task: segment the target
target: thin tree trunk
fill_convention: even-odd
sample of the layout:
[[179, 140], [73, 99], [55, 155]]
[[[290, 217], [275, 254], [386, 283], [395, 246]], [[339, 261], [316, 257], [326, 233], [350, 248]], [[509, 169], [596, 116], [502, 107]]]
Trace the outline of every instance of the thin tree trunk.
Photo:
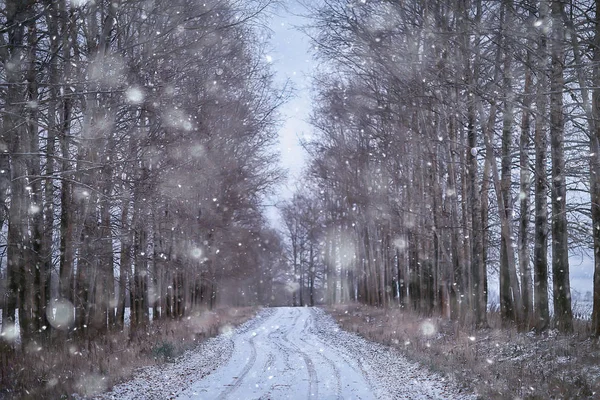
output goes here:
[[487, 274], [489, 246], [490, 233], [489, 224], [489, 207], [490, 203], [489, 196], [489, 190], [491, 179], [491, 165], [487, 156], [484, 162], [481, 195], [481, 213], [482, 227], [483, 231], [481, 236], [482, 244], [482, 267], [484, 272], [483, 276], [484, 282], [484, 297], [487, 303], [488, 293]]
[[[60, 297], [69, 301], [74, 305], [74, 247], [75, 231], [73, 190], [71, 174], [66, 174], [61, 182], [61, 194], [59, 261], [59, 273], [60, 277], [59, 288]], [[61, 122], [59, 138], [62, 160], [60, 168], [63, 172], [72, 170], [71, 166], [70, 135], [73, 103], [71, 89], [66, 87], [61, 109]], [[71, 59], [71, 51], [72, 47], [77, 53], [75, 25], [75, 17], [72, 13], [70, 19], [64, 21], [63, 44], [62, 43], [63, 73], [68, 77], [72, 70]]]
[[594, 89], [592, 95], [592, 125], [594, 128], [590, 135], [591, 151], [590, 159], [591, 171], [590, 177], [591, 187], [592, 225], [594, 244], [594, 287], [592, 321], [592, 331], [594, 336], [600, 336], [600, 122], [600, 80], [600, 0], [596, 0], [595, 5], [595, 30], [593, 59], [594, 63], [593, 76], [593, 83]]
[[33, 329], [30, 313], [32, 304], [31, 288], [27, 288], [27, 282], [33, 273], [28, 254], [32, 244], [28, 228], [29, 218], [27, 207], [27, 184], [28, 166], [26, 154], [29, 150], [30, 133], [26, 124], [21, 123], [21, 117], [24, 113], [26, 79], [21, 66], [26, 59], [25, 48], [25, 22], [33, 11], [34, 1], [10, 0], [6, 2], [6, 24], [8, 31], [8, 42], [3, 53], [4, 63], [10, 63], [17, 67], [5, 69], [7, 85], [6, 91], [5, 112], [3, 119], [2, 140], [6, 145], [4, 150], [10, 158], [10, 167], [5, 171], [10, 173], [10, 208], [8, 212], [7, 267], [7, 284], [6, 305], [4, 310], [7, 323], [3, 323], [3, 327], [16, 323], [16, 309], [19, 308], [19, 318], [22, 342], [24, 346], [29, 342]]
[[566, 211], [566, 184], [564, 150], [564, 112], [563, 107], [564, 75], [564, 68], [563, 64], [565, 52], [564, 46], [565, 32], [563, 21], [563, 4], [561, 0], [553, 0], [551, 10], [553, 22], [552, 29], [550, 95], [550, 126], [552, 169], [552, 183], [551, 187], [552, 207], [552, 263], [554, 306], [554, 312], [558, 329], [563, 332], [570, 332], [573, 328], [569, 276], [568, 231]]
[[451, 315], [453, 320], [461, 320], [461, 299], [464, 295], [465, 289], [463, 274], [463, 268], [464, 260], [461, 260], [462, 250], [460, 245], [461, 241], [460, 239], [458, 197], [458, 183], [456, 169], [457, 159], [456, 142], [457, 144], [456, 125], [455, 117], [451, 116], [448, 131], [449, 129], [450, 146], [449, 150], [450, 158], [450, 162], [448, 166], [448, 182], [447, 197], [449, 197], [450, 207], [451, 239], [452, 261], [450, 287]]
[[523, 307], [523, 321], [526, 327], [529, 327], [533, 307], [531, 293], [531, 277], [529, 257], [529, 235], [528, 237], [530, 214], [529, 207], [530, 203], [531, 183], [531, 176], [529, 168], [529, 157], [531, 121], [531, 114], [530, 109], [532, 102], [532, 91], [533, 82], [531, 68], [531, 51], [527, 50], [527, 54], [525, 70], [525, 82], [521, 125], [519, 165], [520, 167], [520, 210], [518, 247], [522, 301]]
[[[30, 310], [31, 314], [31, 327], [34, 338], [41, 338], [49, 332], [41, 327], [48, 325], [45, 312], [47, 294], [45, 290], [47, 286], [47, 274], [45, 270], [45, 263], [42, 254], [42, 245], [44, 233], [44, 220], [43, 216], [44, 202], [42, 190], [42, 181], [38, 179], [28, 179], [29, 187], [29, 203], [27, 211], [30, 219], [31, 245], [28, 249], [28, 256], [31, 273], [29, 274], [31, 281], [25, 290], [30, 293], [26, 297], [31, 300]], [[28, 158], [28, 175], [32, 177], [41, 177], [41, 168], [38, 102], [39, 98], [37, 76], [38, 70], [36, 56], [38, 38], [36, 25], [34, 21], [27, 24], [28, 69], [26, 74], [27, 86], [27, 100], [26, 115], [28, 138], [27, 148]]]
[[126, 301], [127, 287], [129, 281], [129, 277], [131, 269], [131, 256], [132, 230], [129, 224], [129, 205], [130, 201], [129, 194], [125, 192], [122, 199], [121, 212], [121, 246], [119, 272], [119, 291], [117, 303], [117, 309], [116, 324], [120, 329], [124, 329], [124, 317]]
[[484, 289], [483, 284], [482, 258], [483, 248], [482, 238], [481, 203], [479, 192], [479, 186], [477, 180], [478, 173], [477, 148], [477, 137], [475, 125], [475, 114], [474, 95], [468, 105], [468, 123], [467, 127], [468, 135], [468, 143], [467, 154], [469, 179], [468, 180], [468, 195], [470, 207], [472, 232], [471, 233], [472, 240], [471, 257], [471, 275], [472, 279], [471, 286], [472, 300], [473, 322], [476, 327], [486, 326], [486, 302], [483, 293]]
[[[547, 133], [546, 128], [547, 98], [547, 40], [544, 31], [540, 29], [540, 34], [537, 52], [537, 59], [540, 60], [538, 68], [539, 72], [536, 88], [535, 144], [536, 151], [535, 168], [535, 211], [534, 266], [534, 307], [536, 331], [542, 332], [548, 329], [549, 323], [548, 278], [548, 236], [547, 174], [546, 170], [547, 162]], [[543, 25], [547, 24], [548, 10], [546, 0], [540, 3], [539, 17]]]

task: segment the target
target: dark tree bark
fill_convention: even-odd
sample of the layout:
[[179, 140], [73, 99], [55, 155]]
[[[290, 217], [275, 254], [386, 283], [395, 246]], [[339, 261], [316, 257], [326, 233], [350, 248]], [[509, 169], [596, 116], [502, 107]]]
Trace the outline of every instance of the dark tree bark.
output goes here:
[[523, 311], [523, 320], [525, 327], [529, 327], [531, 317], [533, 308], [531, 292], [531, 281], [530, 258], [529, 248], [530, 246], [529, 236], [531, 179], [529, 154], [531, 129], [531, 115], [530, 108], [532, 104], [533, 84], [532, 72], [530, 67], [532, 60], [531, 52], [528, 49], [527, 54], [525, 76], [525, 83], [523, 97], [523, 106], [521, 124], [520, 147], [519, 165], [520, 169], [520, 192], [519, 197], [520, 201], [519, 236], [518, 242], [519, 266]]
[[595, 8], [593, 54], [594, 67], [593, 70], [593, 83], [594, 89], [592, 93], [592, 131], [590, 135], [590, 182], [591, 196], [592, 226], [594, 245], [594, 278], [592, 324], [592, 332], [594, 336], [600, 337], [600, 121], [600, 9], [600, 0], [595, 0]]
[[563, 20], [564, 7], [562, 1], [554, 0], [551, 8], [552, 28], [551, 62], [550, 85], [550, 129], [552, 168], [552, 182], [551, 186], [552, 208], [552, 264], [554, 307], [554, 312], [557, 328], [563, 332], [569, 332], [573, 330], [569, 273], [569, 258], [566, 206], [567, 201], [564, 150], [564, 115], [563, 100], [564, 84], [565, 30]]
[[6, 304], [4, 310], [6, 320], [10, 325], [15, 323], [17, 306], [19, 310], [19, 319], [23, 345], [28, 344], [32, 337], [36, 321], [30, 317], [33, 305], [32, 280], [34, 273], [30, 259], [33, 243], [29, 232], [28, 197], [27, 189], [30, 163], [27, 156], [30, 150], [31, 140], [31, 127], [23, 123], [20, 116], [27, 113], [23, 105], [27, 103], [27, 94], [32, 82], [28, 86], [24, 66], [28, 58], [26, 49], [32, 44], [30, 36], [27, 42], [26, 27], [29, 35], [33, 34], [31, 27], [33, 20], [35, 1], [8, 0], [6, 4], [6, 13], [8, 41], [5, 45], [6, 49], [2, 51], [5, 65], [10, 65], [6, 70], [6, 79], [8, 86], [6, 90], [5, 111], [3, 121], [1, 142], [6, 146], [1, 151], [10, 158], [10, 167], [4, 171], [10, 175], [10, 208], [8, 212], [7, 269], [7, 285]]

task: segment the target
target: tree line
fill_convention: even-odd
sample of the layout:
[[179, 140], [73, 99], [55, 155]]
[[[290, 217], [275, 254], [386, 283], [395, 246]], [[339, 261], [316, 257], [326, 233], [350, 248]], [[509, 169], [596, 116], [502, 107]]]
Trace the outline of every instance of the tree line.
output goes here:
[[[499, 278], [500, 312], [504, 323], [542, 332], [552, 326], [566, 333], [574, 329], [569, 274], [569, 255], [579, 251], [594, 258], [593, 334], [600, 335], [600, 79], [600, 3], [591, 1], [529, 0], [378, 1], [356, 2], [335, 0], [313, 5], [306, 33], [311, 37], [321, 71], [314, 81], [313, 137], [304, 143], [311, 156], [305, 187], [288, 204], [287, 230], [291, 264], [316, 275], [318, 288], [329, 303], [351, 300], [378, 306], [399, 304], [425, 315], [440, 314], [476, 327], [487, 326], [489, 276], [493, 271]], [[295, 275], [301, 288], [311, 287], [303, 274]], [[313, 220], [324, 228], [312, 236]], [[298, 226], [304, 226], [302, 244], [297, 240]]]
[[276, 136], [277, 111], [288, 92], [275, 89], [259, 35], [260, 17], [270, 2], [170, 0], [6, 0], [0, 1], [0, 220], [3, 290], [1, 302], [3, 333], [13, 330], [18, 315], [22, 346], [73, 337], [92, 339], [109, 331], [123, 329], [126, 306], [131, 308], [131, 336], [150, 321], [149, 309], [153, 309], [153, 318], [179, 318], [199, 307], [213, 307], [227, 287], [226, 301], [248, 304], [264, 302], [270, 292], [268, 274], [280, 246], [277, 234], [268, 226], [262, 214], [263, 199], [282, 178], [274, 160], [272, 146]]

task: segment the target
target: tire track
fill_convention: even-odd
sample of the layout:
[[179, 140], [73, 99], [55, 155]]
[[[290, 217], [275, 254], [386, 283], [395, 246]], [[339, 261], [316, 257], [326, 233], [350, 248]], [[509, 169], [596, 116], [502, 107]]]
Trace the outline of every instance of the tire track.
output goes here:
[[[284, 333], [282, 329], [281, 330], [281, 325], [277, 325], [277, 329], [272, 329], [267, 335], [268, 343], [276, 347], [280, 354], [283, 355], [283, 360], [285, 365], [286, 371], [294, 369], [290, 361], [290, 349], [281, 343], [281, 337]], [[280, 318], [274, 318], [274, 320], [278, 320]]]
[[348, 353], [346, 349], [339, 348], [338, 346], [332, 346], [327, 344], [324, 340], [319, 337], [315, 335], [316, 339], [324, 346], [332, 350], [349, 365], [352, 366], [356, 365], [361, 372], [362, 375], [373, 390], [375, 389], [372, 385], [369, 375], [361, 362], [356, 362], [356, 359], [352, 355]]
[[[360, 371], [363, 377], [373, 392], [376, 392], [376, 387], [373, 386], [373, 383], [362, 362], [357, 362], [356, 358], [352, 356], [346, 348], [335, 345], [327, 344], [324, 339], [319, 336], [319, 332], [318, 330], [313, 333], [313, 335], [323, 346], [327, 347], [332, 350], [350, 366], [356, 365]], [[323, 312], [320, 310], [316, 312], [313, 308], [312, 313], [315, 314], [318, 312]]]
[[[280, 354], [283, 358], [283, 361], [285, 365], [285, 371], [294, 371], [294, 367], [290, 360], [290, 355], [295, 351], [290, 346], [285, 344], [284, 341], [289, 343], [287, 337], [293, 329], [301, 315], [294, 310], [291, 316], [286, 315], [285, 320], [293, 320], [291, 326], [286, 323], [278, 324], [275, 329], [271, 329], [267, 335], [268, 343], [277, 350], [276, 354]], [[268, 393], [260, 398], [266, 400], [270, 399], [274, 389], [283, 385], [274, 383], [268, 388]], [[273, 319], [277, 321], [283, 318], [276, 316]], [[276, 357], [271, 352], [269, 356], [273, 355], [273, 362]], [[309, 398], [310, 396], [311, 389], [309, 385]]]
[[318, 379], [316, 375], [316, 371], [313, 363], [309, 355], [300, 349], [301, 348], [289, 339], [289, 334], [296, 329], [294, 329], [297, 325], [299, 320], [302, 315], [302, 311], [297, 308], [297, 314], [290, 328], [282, 338], [288, 343], [292, 350], [294, 350], [301, 356], [305, 363], [309, 377], [309, 389], [308, 398], [318, 398]]
[[251, 355], [249, 360], [242, 371], [233, 384], [226, 389], [219, 395], [218, 399], [223, 400], [237, 389], [239, 388], [243, 381], [254, 365], [256, 361], [257, 355], [256, 346], [254, 342], [255, 336], [252, 336], [248, 341], [251, 347]]
[[270, 370], [270, 368], [274, 366], [275, 359], [275, 355], [271, 352], [268, 353], [267, 359], [263, 368], [263, 372]]
[[[271, 341], [281, 352], [286, 358], [286, 367], [293, 369], [289, 362], [290, 353], [298, 353], [304, 361], [309, 378], [309, 389], [308, 398], [318, 398], [318, 381], [315, 368], [310, 356], [301, 350], [299, 346], [298, 346], [289, 339], [289, 335], [294, 331], [302, 314], [301, 310], [296, 307], [293, 311], [293, 316], [286, 319], [293, 319], [292, 324], [281, 324], [288, 328], [284, 331], [280, 330], [273, 331], [268, 335], [269, 339], [276, 339]], [[273, 335], [276, 331], [280, 335]]]
[[309, 346], [315, 348], [316, 352], [320, 357], [324, 359], [326, 363], [330, 366], [334, 374], [335, 379], [336, 383], [336, 397], [341, 400], [342, 396], [341, 373], [333, 361], [324, 354], [315, 344], [310, 342], [305, 339], [309, 335], [314, 337], [315, 335], [311, 331], [313, 316], [313, 310], [311, 309], [309, 317], [306, 319], [305, 323], [301, 332], [303, 334], [300, 338], [300, 340]]

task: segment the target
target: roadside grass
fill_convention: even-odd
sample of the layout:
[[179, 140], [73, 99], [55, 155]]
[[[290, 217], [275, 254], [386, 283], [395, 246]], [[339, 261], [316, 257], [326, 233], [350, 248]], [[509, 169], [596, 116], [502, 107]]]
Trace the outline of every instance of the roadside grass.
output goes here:
[[180, 320], [159, 320], [155, 321], [132, 337], [127, 330], [107, 334], [92, 341], [69, 338], [66, 342], [57, 340], [44, 348], [28, 349], [24, 352], [12, 352], [0, 354], [0, 399], [38, 399], [42, 398], [63, 399], [71, 398], [75, 394], [83, 396], [93, 396], [108, 390], [116, 384], [132, 377], [138, 368], [174, 361], [187, 350], [193, 349], [206, 339], [235, 328], [256, 315], [257, 308], [247, 307], [245, 308], [224, 308], [211, 311], [199, 310]]
[[344, 330], [356, 333], [367, 339], [395, 347], [410, 360], [417, 362], [435, 372], [451, 378], [468, 390], [474, 391], [481, 399], [581, 399], [600, 397], [600, 343], [589, 336], [589, 323], [579, 320], [575, 321], [575, 333], [564, 336], [553, 330], [539, 336], [532, 332], [522, 333], [513, 328], [501, 328], [499, 312], [491, 312], [488, 318], [490, 329], [469, 330], [452, 321], [441, 318], [425, 318], [397, 308], [385, 309], [352, 304], [331, 307], [326, 309]]

